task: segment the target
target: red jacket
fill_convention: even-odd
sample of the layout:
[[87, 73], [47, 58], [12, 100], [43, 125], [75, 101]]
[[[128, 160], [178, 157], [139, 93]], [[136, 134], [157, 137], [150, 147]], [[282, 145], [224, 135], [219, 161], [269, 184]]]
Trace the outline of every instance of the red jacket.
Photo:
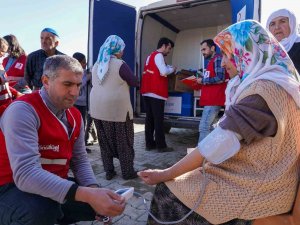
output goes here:
[[[229, 77], [228, 73], [226, 71], [225, 74], [225, 80], [223, 83], [213, 84], [208, 84], [202, 85], [201, 90], [201, 95], [200, 100], [199, 102], [200, 106], [224, 106], [225, 102], [225, 91]], [[214, 68], [214, 63], [217, 57], [221, 57], [220, 55], [216, 54], [209, 62], [206, 69], [206, 73], [208, 73], [210, 78], [211, 77], [215, 77], [216, 75]]]
[[[6, 72], [8, 81], [9, 81], [9, 85], [12, 87], [16, 84], [18, 80], [22, 79], [24, 76], [25, 65], [27, 56], [25, 55], [21, 55], [9, 68]], [[5, 68], [8, 62], [9, 58], [10, 57], [7, 57], [3, 59], [3, 64], [4, 68]]]
[[[40, 126], [38, 130], [38, 140], [39, 152], [41, 155], [41, 162], [42, 168], [63, 178], [66, 178], [68, 172], [74, 144], [78, 137], [79, 137], [81, 124], [81, 114], [77, 109], [73, 107], [65, 111], [66, 113], [67, 119], [72, 129], [71, 137], [68, 135], [61, 123], [49, 110], [43, 101], [38, 91], [34, 93], [25, 95], [17, 99], [17, 101], [23, 101], [32, 105], [40, 119]], [[0, 129], [0, 185], [13, 182], [12, 172], [5, 145], [5, 137]]]
[[8, 85], [5, 84], [1, 85], [0, 86], [0, 118], [1, 116], [5, 110], [13, 100], [14, 99], [16, 98], [18, 93], [15, 89], [11, 87], [7, 84]]
[[164, 98], [168, 98], [168, 78], [160, 75], [160, 72], [158, 68], [155, 63], [155, 57], [157, 54], [161, 54], [160, 52], [156, 51], [152, 52], [149, 57], [148, 66], [145, 62], [144, 69], [144, 70], [141, 83], [141, 94], [152, 93], [160, 96]]

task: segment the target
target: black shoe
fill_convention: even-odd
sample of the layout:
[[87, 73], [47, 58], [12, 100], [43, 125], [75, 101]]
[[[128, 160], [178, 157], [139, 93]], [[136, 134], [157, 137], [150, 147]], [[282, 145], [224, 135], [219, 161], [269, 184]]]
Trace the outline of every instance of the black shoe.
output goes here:
[[138, 171], [134, 171], [132, 174], [124, 176], [123, 177], [124, 180], [134, 179], [138, 177], [137, 172]]
[[175, 150], [171, 147], [166, 147], [164, 148], [158, 148], [158, 152], [171, 152]]
[[150, 151], [156, 149], [156, 145], [152, 145], [150, 146], [146, 146], [145, 150], [148, 151]]
[[88, 148], [86, 148], [86, 152], [89, 153], [91, 153], [92, 150]]
[[116, 172], [114, 171], [110, 172], [107, 172], [106, 175], [106, 180], [110, 180], [114, 177], [116, 176]]

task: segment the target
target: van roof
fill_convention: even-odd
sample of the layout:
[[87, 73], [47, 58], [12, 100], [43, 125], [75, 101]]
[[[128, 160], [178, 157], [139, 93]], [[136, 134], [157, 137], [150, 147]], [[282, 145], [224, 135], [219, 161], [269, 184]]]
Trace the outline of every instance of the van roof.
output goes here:
[[160, 1], [159, 1], [149, 4], [146, 6], [140, 8], [141, 11], [146, 10], [158, 8], [166, 6], [174, 5], [179, 4], [185, 2], [192, 2], [196, 0], [162, 0]]
[[210, 27], [222, 25], [231, 23], [231, 6], [229, 0], [185, 0], [187, 1], [179, 0], [161, 0], [163, 1], [156, 2], [142, 8], [140, 8], [139, 14], [140, 18], [145, 16], [149, 16], [163, 24], [168, 24], [168, 27], [176, 33], [183, 30], [199, 28], [204, 27]]

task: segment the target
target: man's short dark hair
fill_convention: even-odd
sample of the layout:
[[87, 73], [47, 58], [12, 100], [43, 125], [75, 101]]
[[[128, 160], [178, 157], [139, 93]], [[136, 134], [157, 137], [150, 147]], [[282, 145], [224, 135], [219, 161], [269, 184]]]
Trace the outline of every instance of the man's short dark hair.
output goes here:
[[163, 45], [167, 45], [166, 46], [170, 44], [173, 49], [174, 45], [174, 42], [169, 39], [165, 37], [161, 37], [163, 38], [160, 38], [159, 43], [158, 41], [157, 49], [161, 48]]
[[210, 48], [214, 46], [216, 50], [217, 45], [216, 47], [216, 45], [212, 39], [205, 39], [207, 40], [203, 40], [200, 44], [201, 45], [205, 43], [206, 43], [209, 48]]
[[81, 62], [86, 59], [85, 55], [79, 52], [75, 52], [73, 55], [73, 58], [77, 59], [80, 63]]

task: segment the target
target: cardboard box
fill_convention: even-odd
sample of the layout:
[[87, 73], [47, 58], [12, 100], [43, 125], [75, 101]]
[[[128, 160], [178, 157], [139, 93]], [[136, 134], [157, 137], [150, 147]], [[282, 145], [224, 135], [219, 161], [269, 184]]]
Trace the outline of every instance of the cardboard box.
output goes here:
[[168, 91], [171, 92], [193, 92], [193, 88], [192, 90], [191, 88], [180, 81], [182, 79], [189, 77], [190, 75], [179, 72], [176, 75], [174, 74], [168, 76]]
[[196, 76], [196, 72], [191, 71], [182, 69], [180, 72], [182, 74], [187, 74], [185, 75], [194, 76], [192, 75]]

